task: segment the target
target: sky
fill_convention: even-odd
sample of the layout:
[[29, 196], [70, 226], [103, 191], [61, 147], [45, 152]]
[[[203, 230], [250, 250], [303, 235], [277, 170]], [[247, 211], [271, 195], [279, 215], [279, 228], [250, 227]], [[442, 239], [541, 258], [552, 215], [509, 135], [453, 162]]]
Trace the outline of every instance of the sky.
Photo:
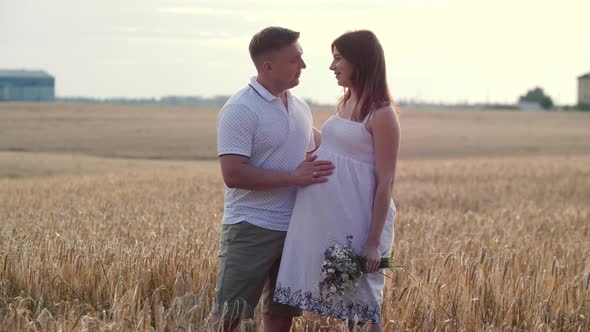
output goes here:
[[414, 99], [431, 102], [484, 102], [513, 103], [529, 89], [540, 86], [559, 104], [574, 104], [577, 100], [577, 77], [590, 71], [590, 0], [367, 0], [363, 1], [299, 0], [295, 1], [195, 0], [0, 0], [0, 69], [43, 69], [56, 77], [56, 95], [62, 97], [80, 96], [97, 97], [159, 97], [169, 95], [199, 95], [205, 97], [232, 94], [245, 86], [256, 73], [248, 53], [248, 44], [253, 34], [266, 26], [279, 25], [301, 32], [300, 42], [307, 66], [294, 93], [317, 102], [334, 104], [342, 92], [329, 68], [332, 58], [330, 47], [333, 40], [344, 32], [357, 29], [370, 29], [377, 35], [385, 51], [388, 79], [394, 99]]

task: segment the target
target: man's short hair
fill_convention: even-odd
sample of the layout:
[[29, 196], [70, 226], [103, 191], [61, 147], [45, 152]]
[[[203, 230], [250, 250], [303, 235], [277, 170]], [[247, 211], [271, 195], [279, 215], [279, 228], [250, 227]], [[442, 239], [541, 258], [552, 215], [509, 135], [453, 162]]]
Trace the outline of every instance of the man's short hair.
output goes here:
[[251, 40], [249, 46], [250, 57], [256, 66], [260, 56], [272, 51], [277, 51], [297, 41], [301, 33], [285, 28], [279, 27], [267, 27], [254, 35]]

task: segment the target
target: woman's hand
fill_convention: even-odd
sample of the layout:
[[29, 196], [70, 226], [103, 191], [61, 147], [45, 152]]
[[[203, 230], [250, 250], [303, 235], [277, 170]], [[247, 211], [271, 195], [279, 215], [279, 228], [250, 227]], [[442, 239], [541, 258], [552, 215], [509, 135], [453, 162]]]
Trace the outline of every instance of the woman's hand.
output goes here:
[[361, 251], [361, 255], [367, 258], [367, 273], [376, 272], [379, 268], [381, 257], [378, 244], [366, 243]]

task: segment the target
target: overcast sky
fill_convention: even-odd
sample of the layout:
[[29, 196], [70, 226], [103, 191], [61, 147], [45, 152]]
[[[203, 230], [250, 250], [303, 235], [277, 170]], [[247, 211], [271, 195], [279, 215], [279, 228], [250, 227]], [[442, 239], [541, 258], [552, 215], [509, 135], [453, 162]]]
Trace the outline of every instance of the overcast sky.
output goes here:
[[363, 28], [373, 30], [381, 41], [385, 50], [389, 81], [394, 98], [416, 98], [429, 101], [513, 102], [529, 88], [539, 85], [560, 104], [571, 104], [577, 101], [577, 76], [590, 71], [590, 0], [444, 0], [324, 1], [302, 0], [292, 1], [188, 0], [0, 0], [0, 69], [44, 69], [56, 77], [57, 96], [136, 97], [159, 97], [165, 95], [194, 95], [209, 96], [231, 94], [244, 86], [255, 72], [247, 51], [248, 42], [255, 32], [269, 25], [281, 25], [301, 32], [300, 41], [308, 67], [302, 74], [300, 87], [293, 89], [298, 96], [332, 104], [341, 93], [329, 68], [331, 60], [330, 47], [332, 40], [345, 31]]

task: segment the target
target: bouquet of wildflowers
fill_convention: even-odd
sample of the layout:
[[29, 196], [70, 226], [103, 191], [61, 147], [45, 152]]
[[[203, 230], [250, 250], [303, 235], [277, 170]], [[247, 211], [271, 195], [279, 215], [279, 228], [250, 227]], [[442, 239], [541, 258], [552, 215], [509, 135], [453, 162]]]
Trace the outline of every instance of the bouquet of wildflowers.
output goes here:
[[[325, 258], [322, 267], [323, 280], [319, 283], [320, 292], [323, 298], [339, 298], [346, 292], [354, 290], [358, 285], [358, 281], [361, 276], [367, 272], [367, 258], [363, 256], [357, 255], [352, 247], [352, 241], [353, 235], [346, 236], [347, 241], [346, 246], [336, 242], [327, 248], [324, 253]], [[378, 269], [392, 269], [400, 267], [394, 258], [392, 250], [391, 256], [382, 258]]]

